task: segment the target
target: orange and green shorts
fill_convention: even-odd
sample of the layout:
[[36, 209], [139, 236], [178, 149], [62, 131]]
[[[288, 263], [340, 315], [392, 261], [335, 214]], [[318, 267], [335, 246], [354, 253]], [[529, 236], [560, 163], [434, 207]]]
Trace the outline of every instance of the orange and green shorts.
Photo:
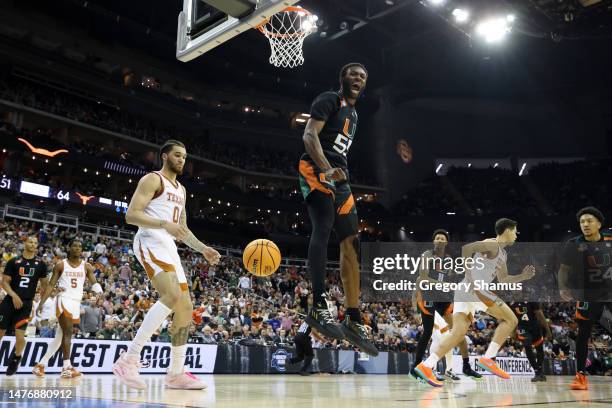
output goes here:
[[314, 191], [319, 191], [331, 197], [334, 203], [335, 214], [334, 229], [339, 240], [341, 241], [345, 238], [352, 235], [356, 235], [358, 231], [358, 224], [356, 204], [351, 190], [349, 182], [336, 183], [325, 179], [324, 173], [320, 172], [314, 164], [306, 160], [300, 160], [299, 167], [299, 176], [300, 188], [305, 201], [308, 205], [309, 198]]

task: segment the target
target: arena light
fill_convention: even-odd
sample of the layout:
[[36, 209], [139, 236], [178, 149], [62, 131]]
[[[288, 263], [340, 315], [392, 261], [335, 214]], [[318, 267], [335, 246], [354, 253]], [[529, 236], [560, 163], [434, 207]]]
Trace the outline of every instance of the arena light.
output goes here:
[[469, 17], [469, 13], [466, 9], [457, 8], [453, 10], [452, 14], [454, 17], [456, 22], [459, 23], [464, 23], [468, 21]]
[[[312, 15], [307, 16], [302, 22], [301, 26], [302, 30], [310, 32], [311, 31], [316, 27], [316, 23], [318, 19], [317, 15], [312, 14]], [[306, 13], [301, 12], [297, 13], [301, 16], [302, 16]]]
[[440, 163], [437, 167], [435, 171], [436, 174], [438, 174], [440, 170], [441, 170], [444, 165], [443, 163]]
[[476, 34], [482, 37], [486, 42], [491, 43], [499, 42], [503, 40], [510, 31], [511, 29], [509, 22], [507, 18], [498, 17], [485, 20], [479, 23], [476, 27]]
[[439, 6], [443, 4], [446, 1], [444, 0], [428, 0], [429, 3], [435, 6]]
[[526, 168], [527, 164], [528, 163], [524, 162], [521, 167], [520, 171], [519, 172], [519, 176], [522, 176]]

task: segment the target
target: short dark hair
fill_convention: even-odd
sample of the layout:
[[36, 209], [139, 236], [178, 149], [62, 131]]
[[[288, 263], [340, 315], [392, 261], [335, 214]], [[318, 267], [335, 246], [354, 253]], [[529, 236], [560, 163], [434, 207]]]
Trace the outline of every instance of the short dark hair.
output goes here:
[[596, 208], [592, 206], [588, 206], [583, 208], [578, 211], [576, 215], [577, 221], [580, 221], [581, 216], [587, 214], [594, 216], [602, 225], [605, 219], [605, 218], [602, 212]]
[[77, 238], [74, 238], [70, 240], [68, 244], [68, 248], [69, 248], [76, 242], [80, 244], [82, 247], [82, 243], [81, 239]]
[[361, 63], [356, 62], [352, 62], [345, 65], [341, 68], [339, 78], [340, 84], [342, 84], [342, 80], [347, 73], [350, 67], [360, 67], [365, 71], [366, 75], [366, 77], [368, 76], [368, 72], [364, 65]]
[[185, 148], [185, 144], [177, 140], [171, 139], [170, 139], [165, 142], [164, 143], [160, 149], [160, 151], [159, 156], [161, 160], [163, 154], [166, 153], [166, 154], [170, 152], [173, 148], [175, 146], [179, 146]]
[[500, 235], [504, 233], [507, 229], [511, 229], [516, 227], [518, 223], [517, 221], [506, 218], [499, 218], [495, 223], [495, 231], [497, 235]]
[[434, 240], [436, 236], [440, 234], [445, 236], [448, 242], [449, 240], [450, 242], [450, 236], [449, 232], [443, 229], [437, 229], [433, 232], [432, 237], [432, 241]]

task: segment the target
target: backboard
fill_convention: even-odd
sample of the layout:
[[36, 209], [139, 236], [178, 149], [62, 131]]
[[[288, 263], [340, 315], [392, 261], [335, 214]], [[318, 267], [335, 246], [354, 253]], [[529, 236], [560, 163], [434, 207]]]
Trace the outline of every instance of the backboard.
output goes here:
[[176, 56], [178, 60], [186, 62], [196, 58], [219, 45], [248, 30], [255, 27], [266, 19], [288, 7], [296, 4], [300, 0], [184, 0], [183, 9], [178, 18], [177, 41], [177, 49]]

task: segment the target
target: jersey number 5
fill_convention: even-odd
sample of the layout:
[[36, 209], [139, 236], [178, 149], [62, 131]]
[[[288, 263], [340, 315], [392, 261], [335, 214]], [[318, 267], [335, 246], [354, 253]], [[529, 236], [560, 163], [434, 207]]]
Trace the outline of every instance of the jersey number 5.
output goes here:
[[352, 143], [352, 140], [348, 137], [342, 134], [338, 133], [333, 146], [334, 150], [343, 155], [346, 156], [347, 153]]
[[71, 288], [76, 288], [77, 286], [77, 278], [72, 278], [71, 281]]

